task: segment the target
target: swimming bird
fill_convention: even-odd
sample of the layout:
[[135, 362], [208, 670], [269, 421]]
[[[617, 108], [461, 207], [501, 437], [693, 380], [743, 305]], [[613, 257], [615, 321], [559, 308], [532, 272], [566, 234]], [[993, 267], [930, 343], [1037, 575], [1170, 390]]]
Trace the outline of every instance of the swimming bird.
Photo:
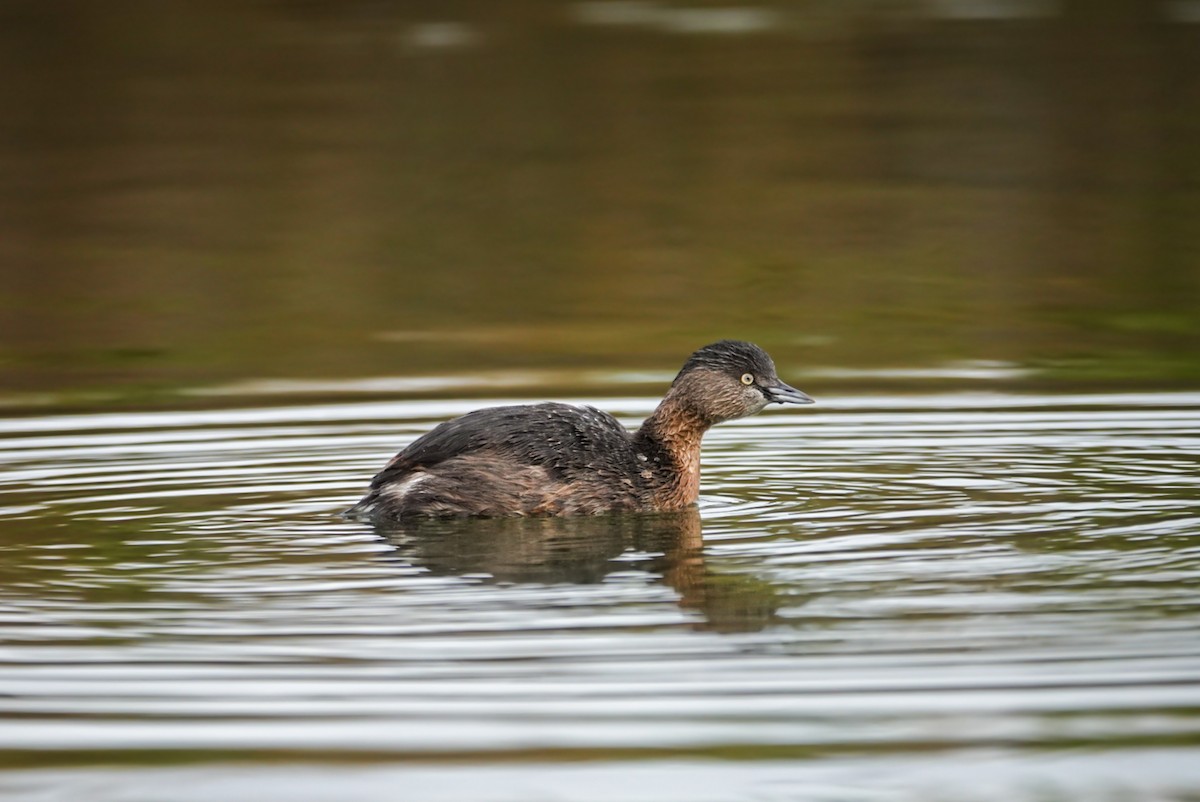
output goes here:
[[680, 510], [696, 503], [699, 494], [701, 438], [712, 425], [758, 413], [769, 404], [813, 404], [812, 398], [779, 380], [772, 358], [758, 346], [743, 341], [723, 340], [696, 350], [686, 361], [655, 410], [634, 433], [627, 430], [611, 415], [592, 407], [551, 402], [480, 409], [436, 426], [393, 457], [372, 480], [367, 494], [344, 514], [381, 520], [397, 520], [421, 516], [556, 516]]

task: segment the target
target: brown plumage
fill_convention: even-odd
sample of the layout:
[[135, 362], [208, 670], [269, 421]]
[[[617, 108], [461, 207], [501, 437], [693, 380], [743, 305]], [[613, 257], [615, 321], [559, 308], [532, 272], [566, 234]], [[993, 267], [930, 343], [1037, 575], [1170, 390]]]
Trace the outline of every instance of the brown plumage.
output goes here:
[[374, 478], [366, 495], [346, 514], [384, 519], [428, 516], [589, 515], [609, 512], [678, 510], [695, 503], [699, 494], [700, 448], [703, 435], [713, 424], [758, 413], [770, 403], [807, 404], [813, 400], [779, 380], [769, 355], [750, 343], [726, 340], [698, 349], [686, 362], [658, 407], [636, 432], [629, 433], [611, 415], [591, 407], [554, 403], [486, 408], [438, 425], [395, 456]]

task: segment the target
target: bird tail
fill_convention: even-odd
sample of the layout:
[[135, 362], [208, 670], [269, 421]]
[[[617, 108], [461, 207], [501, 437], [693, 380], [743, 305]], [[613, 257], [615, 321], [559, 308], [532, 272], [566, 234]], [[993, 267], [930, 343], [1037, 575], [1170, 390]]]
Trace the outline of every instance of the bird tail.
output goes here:
[[377, 494], [373, 491], [366, 495], [352, 506], [344, 510], [340, 514], [342, 518], [361, 518], [366, 517], [370, 514], [374, 507], [377, 499]]

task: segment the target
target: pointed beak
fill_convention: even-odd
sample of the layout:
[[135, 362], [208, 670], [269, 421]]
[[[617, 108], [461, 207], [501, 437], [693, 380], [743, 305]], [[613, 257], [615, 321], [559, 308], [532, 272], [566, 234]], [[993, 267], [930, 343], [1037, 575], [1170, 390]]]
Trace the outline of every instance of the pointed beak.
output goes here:
[[802, 392], [782, 382], [764, 388], [768, 401], [772, 403], [802, 405], [815, 403], [814, 399]]

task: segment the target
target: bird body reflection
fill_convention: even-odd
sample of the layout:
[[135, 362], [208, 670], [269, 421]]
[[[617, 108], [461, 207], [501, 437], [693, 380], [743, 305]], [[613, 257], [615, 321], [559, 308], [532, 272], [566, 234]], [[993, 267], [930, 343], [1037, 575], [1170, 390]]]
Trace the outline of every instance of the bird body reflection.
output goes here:
[[701, 517], [697, 507], [672, 512], [579, 517], [452, 519], [427, 518], [375, 524], [376, 532], [395, 548], [393, 558], [440, 576], [466, 576], [500, 584], [596, 584], [615, 572], [643, 571], [677, 592], [679, 608], [702, 615], [696, 627], [724, 632], [755, 631], [775, 622], [778, 604], [774, 587], [751, 576], [713, 572], [707, 565], [703, 549]]

